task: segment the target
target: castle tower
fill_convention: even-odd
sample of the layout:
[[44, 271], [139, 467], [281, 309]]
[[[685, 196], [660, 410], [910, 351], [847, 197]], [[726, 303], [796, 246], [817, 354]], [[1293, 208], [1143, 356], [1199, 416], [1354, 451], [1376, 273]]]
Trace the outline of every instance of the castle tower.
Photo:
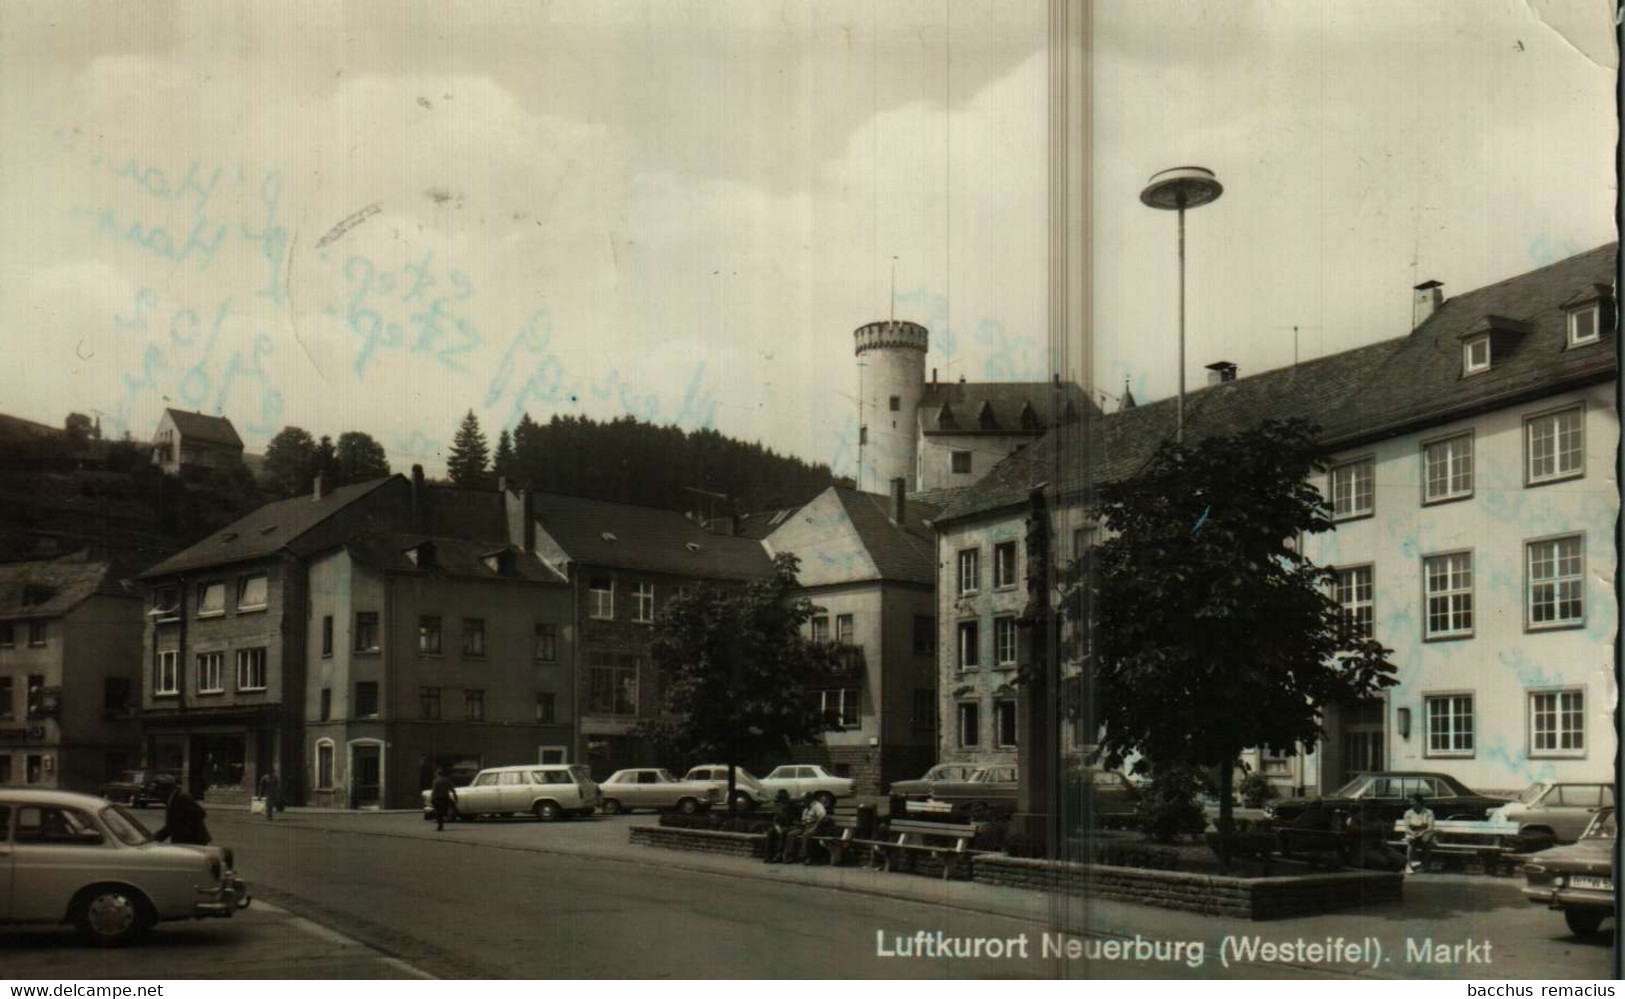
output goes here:
[[889, 492], [891, 480], [902, 477], [912, 490], [916, 479], [917, 411], [923, 393], [928, 336], [926, 327], [902, 319], [871, 322], [854, 330], [855, 353], [859, 360], [860, 404], [860, 459], [857, 480], [858, 488], [873, 492]]

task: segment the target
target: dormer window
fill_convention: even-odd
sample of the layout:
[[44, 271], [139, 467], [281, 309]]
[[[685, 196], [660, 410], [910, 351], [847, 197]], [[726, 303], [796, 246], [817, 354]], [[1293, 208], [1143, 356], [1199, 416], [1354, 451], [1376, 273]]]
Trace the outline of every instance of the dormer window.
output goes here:
[[1491, 365], [1491, 348], [1489, 335], [1483, 335], [1466, 340], [1463, 344], [1463, 376], [1476, 374], [1489, 370]]
[[997, 429], [998, 425], [990, 402], [984, 401], [978, 412], [978, 422], [980, 429], [987, 430]]
[[1594, 284], [1583, 287], [1560, 306], [1565, 311], [1566, 337], [1566, 347], [1572, 348], [1585, 346], [1599, 342], [1605, 329], [1612, 326], [1613, 312], [1613, 288], [1606, 284]]
[[948, 403], [944, 402], [938, 413], [938, 425], [939, 429], [953, 429], [957, 428], [957, 424], [954, 412]]
[[1600, 306], [1596, 301], [1569, 310], [1567, 314], [1568, 346], [1577, 347], [1597, 342], [1600, 338]]

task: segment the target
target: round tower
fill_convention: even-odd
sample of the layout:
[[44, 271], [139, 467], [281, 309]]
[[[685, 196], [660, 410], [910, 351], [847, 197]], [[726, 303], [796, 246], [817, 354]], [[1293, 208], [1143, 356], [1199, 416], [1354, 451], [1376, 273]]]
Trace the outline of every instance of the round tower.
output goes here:
[[886, 320], [865, 324], [854, 331], [855, 353], [858, 358], [860, 393], [860, 452], [858, 488], [873, 492], [889, 492], [892, 479], [903, 478], [912, 490], [916, 477], [917, 412], [923, 394], [928, 337], [928, 329], [916, 323], [900, 320]]

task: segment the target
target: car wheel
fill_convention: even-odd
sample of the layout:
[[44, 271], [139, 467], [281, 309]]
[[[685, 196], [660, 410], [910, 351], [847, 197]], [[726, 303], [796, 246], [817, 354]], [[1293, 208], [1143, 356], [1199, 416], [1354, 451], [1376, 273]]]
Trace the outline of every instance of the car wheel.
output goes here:
[[677, 807], [680, 813], [686, 815], [693, 815], [700, 811], [700, 803], [695, 799], [686, 797], [680, 800]]
[[96, 886], [83, 894], [75, 909], [73, 920], [83, 936], [95, 944], [103, 946], [119, 946], [129, 943], [141, 935], [150, 923], [147, 900], [134, 890], [118, 886]]
[[1596, 933], [1607, 913], [1587, 909], [1565, 908], [1564, 913], [1565, 920], [1569, 928], [1576, 936], [1588, 936]]
[[823, 804], [826, 810], [830, 810], [834, 808], [836, 798], [830, 792], [818, 792], [814, 797]]
[[534, 814], [539, 821], [546, 822], [556, 821], [560, 815], [560, 809], [558, 805], [549, 801], [537, 802], [534, 808]]
[[736, 793], [733, 799], [732, 811], [736, 813], [742, 813], [750, 811], [754, 804], [751, 798], [748, 794], [740, 793]]
[[598, 807], [601, 812], [606, 815], [616, 815], [621, 813], [622, 807], [618, 800], [610, 798], [606, 798], [601, 801]]

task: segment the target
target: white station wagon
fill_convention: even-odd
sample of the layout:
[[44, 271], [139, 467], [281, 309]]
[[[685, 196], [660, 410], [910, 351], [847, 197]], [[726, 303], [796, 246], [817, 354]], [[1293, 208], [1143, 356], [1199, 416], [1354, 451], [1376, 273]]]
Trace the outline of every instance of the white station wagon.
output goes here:
[[[528, 813], [545, 822], [553, 821], [565, 815], [589, 816], [595, 813], [600, 792], [584, 765], [535, 764], [489, 768], [480, 771], [469, 785], [455, 789], [452, 818], [470, 819], [484, 815], [516, 815]], [[431, 790], [423, 790], [422, 803], [425, 819], [432, 818]]]
[[0, 925], [73, 923], [89, 940], [106, 945], [126, 944], [159, 921], [229, 916], [250, 903], [247, 886], [235, 875], [231, 850], [218, 847], [160, 844], [130, 811], [96, 796], [58, 791], [0, 788]]

